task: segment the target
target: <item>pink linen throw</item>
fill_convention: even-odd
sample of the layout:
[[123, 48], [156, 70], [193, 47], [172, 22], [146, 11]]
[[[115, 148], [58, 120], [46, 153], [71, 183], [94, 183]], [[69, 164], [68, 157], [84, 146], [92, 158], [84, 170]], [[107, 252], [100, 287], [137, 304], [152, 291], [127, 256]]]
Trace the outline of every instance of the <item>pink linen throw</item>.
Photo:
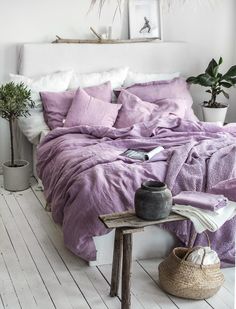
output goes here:
[[[44, 119], [47, 124], [51, 130], [59, 127], [63, 127], [63, 120], [65, 119], [68, 112], [71, 106], [74, 97], [77, 90], [69, 90], [71, 91], [59, 92], [41, 92], [40, 94], [43, 105]], [[111, 82], [107, 82], [98, 86], [94, 86], [85, 88], [83, 89], [91, 96], [107, 102], [111, 102], [112, 98]]]
[[121, 108], [121, 104], [114, 104], [102, 101], [89, 95], [81, 88], [77, 90], [77, 91], [67, 115], [64, 126], [66, 127], [70, 127], [82, 125], [98, 126], [111, 127], [113, 126], [116, 120], [118, 113], [119, 109]]
[[224, 195], [217, 195], [209, 193], [193, 191], [182, 191], [177, 195], [173, 197], [173, 200], [175, 204], [189, 205], [198, 208], [205, 210], [214, 211], [216, 211], [221, 208], [227, 206], [228, 200]]

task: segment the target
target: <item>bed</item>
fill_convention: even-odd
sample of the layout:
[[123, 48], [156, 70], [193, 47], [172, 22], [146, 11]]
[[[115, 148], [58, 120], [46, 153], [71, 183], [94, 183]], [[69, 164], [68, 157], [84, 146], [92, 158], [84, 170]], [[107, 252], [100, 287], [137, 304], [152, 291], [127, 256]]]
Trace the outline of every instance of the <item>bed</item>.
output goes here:
[[[125, 66], [129, 66], [132, 70], [142, 72], [166, 72], [181, 71], [185, 76], [194, 71], [191, 60], [184, 57], [190, 47], [184, 43], [152, 43], [150, 44], [140, 43], [138, 44], [104, 45], [66, 45], [38, 44], [27, 44], [22, 47], [20, 73], [27, 76], [32, 76], [50, 73], [60, 70], [67, 70], [72, 68], [81, 73], [98, 71]], [[170, 123], [150, 123], [150, 128], [137, 126], [132, 130], [121, 131], [117, 136], [114, 130], [96, 130], [85, 127], [73, 129], [68, 129], [66, 133], [63, 129], [56, 130], [56, 133], [49, 133], [49, 137], [45, 132], [41, 134], [46, 137], [43, 141], [43, 146], [39, 148], [43, 150], [43, 154], [51, 150], [46, 146], [55, 147], [54, 140], [65, 142], [64, 136], [84, 135], [89, 136], [89, 139], [120, 139], [127, 136], [129, 141], [133, 138], [135, 140], [136, 135], [135, 130], [146, 132], [152, 131], [159, 132], [161, 128], [165, 131], [164, 136], [167, 131], [171, 134], [179, 134], [178, 130], [187, 133], [186, 123], [180, 121], [182, 120], [171, 119]], [[155, 227], [146, 229], [145, 233], [137, 234], [134, 240], [134, 259], [142, 258], [161, 257], [165, 256], [178, 241], [174, 234], [178, 227], [168, 230]], [[91, 247], [90, 254], [79, 252], [74, 249], [75, 246], [69, 244], [68, 236], [75, 232], [71, 231], [65, 235], [65, 243], [70, 250], [86, 259], [92, 265], [98, 265], [110, 263], [112, 258], [112, 247], [114, 236], [112, 231], [105, 235], [105, 231], [100, 229], [97, 236], [93, 235], [93, 239], [89, 242], [85, 241]], [[220, 134], [231, 134], [235, 129], [229, 129], [225, 132], [221, 129], [215, 127], [194, 124], [191, 129], [192, 134], [201, 135], [204, 131], [208, 139], [215, 134], [215, 138]], [[42, 171], [46, 171], [48, 167], [43, 165], [42, 152], [39, 151], [38, 157], [40, 162], [38, 167], [41, 171], [42, 178], [44, 178]], [[64, 209], [63, 205], [58, 208], [58, 213], [65, 213], [73, 203], [74, 195], [72, 199]], [[122, 211], [124, 208], [117, 205], [122, 202], [122, 198], [114, 202], [114, 210]], [[54, 215], [55, 220], [65, 226], [61, 214]], [[48, 184], [45, 192], [49, 201], [52, 202], [49, 191], [53, 188]], [[158, 177], [152, 169], [144, 175], [151, 179], [151, 175]], [[130, 207], [132, 198], [129, 197], [125, 202], [125, 208]], [[36, 159], [35, 151], [37, 144], [36, 142], [33, 148], [34, 167], [36, 165]], [[139, 146], [144, 148], [147, 146], [149, 150], [154, 144], [143, 145], [141, 142]], [[97, 166], [104, 163], [98, 162], [93, 167], [95, 171]], [[113, 209], [112, 201], [110, 201], [109, 212]], [[119, 155], [124, 150], [124, 144], [119, 150]], [[230, 193], [234, 184], [230, 183]], [[149, 136], [145, 132], [142, 138]], [[90, 179], [96, 178], [93, 173]], [[135, 184], [140, 183], [141, 177]], [[189, 153], [190, 149], [186, 149], [186, 153]], [[63, 179], [63, 175], [56, 176]], [[35, 176], [37, 177], [35, 167], [34, 170]], [[228, 250], [227, 245], [223, 250]], [[234, 161], [230, 167], [234, 167]], [[232, 180], [236, 175], [232, 174]], [[170, 182], [174, 181], [171, 176]], [[76, 144], [74, 139], [72, 145]], [[125, 147], [130, 147], [129, 143]], [[86, 152], [82, 154], [86, 157]], [[165, 144], [164, 139], [161, 143]], [[188, 237], [191, 236], [190, 230]], [[189, 227], [186, 226], [186, 232]], [[79, 147], [84, 145], [76, 145]], [[155, 146], [157, 142], [155, 139]], [[179, 162], [180, 165], [184, 163]]]

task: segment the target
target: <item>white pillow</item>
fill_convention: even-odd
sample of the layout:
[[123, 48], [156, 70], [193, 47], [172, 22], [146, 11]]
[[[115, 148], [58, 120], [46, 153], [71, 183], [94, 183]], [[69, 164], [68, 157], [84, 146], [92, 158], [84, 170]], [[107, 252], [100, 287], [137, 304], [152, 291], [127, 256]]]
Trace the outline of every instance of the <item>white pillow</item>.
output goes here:
[[30, 142], [36, 145], [39, 143], [41, 132], [47, 131], [50, 130], [44, 120], [43, 112], [41, 108], [39, 107], [37, 108], [29, 110], [31, 115], [26, 117], [22, 117], [18, 120], [18, 124], [20, 129]]
[[10, 74], [10, 80], [16, 83], [23, 82], [31, 91], [31, 96], [35, 103], [36, 107], [30, 110], [31, 116], [25, 117], [21, 117], [18, 122], [20, 128], [23, 133], [31, 143], [37, 144], [39, 140], [39, 137], [42, 131], [49, 129], [44, 120], [42, 108], [42, 104], [40, 96], [40, 91], [61, 92], [67, 90], [71, 79], [73, 74], [73, 70], [68, 70], [45, 75], [40, 77], [31, 78], [22, 75]]
[[35, 101], [36, 105], [41, 104], [40, 94], [38, 94], [42, 91], [57, 92], [59, 92], [67, 90], [73, 74], [73, 70], [67, 70], [69, 71], [54, 72], [56, 73], [49, 74], [42, 76], [33, 78], [27, 77], [22, 75], [10, 74], [10, 81], [12, 81], [16, 83], [20, 83], [23, 82], [31, 91], [31, 96], [34, 101]]
[[124, 83], [124, 87], [128, 87], [137, 83], [142, 83], [154, 81], [166, 80], [170, 80], [177, 77], [180, 77], [180, 73], [179, 72], [171, 73], [155, 74], [137, 73], [129, 71], [126, 78]]
[[88, 73], [86, 74], [74, 73], [69, 86], [70, 89], [76, 89], [79, 87], [86, 87], [95, 86], [103, 83], [109, 81], [111, 82], [112, 89], [118, 88], [122, 86], [127, 76], [127, 75], [129, 68], [127, 67], [123, 67], [125, 68], [113, 69], [108, 71], [97, 73]]

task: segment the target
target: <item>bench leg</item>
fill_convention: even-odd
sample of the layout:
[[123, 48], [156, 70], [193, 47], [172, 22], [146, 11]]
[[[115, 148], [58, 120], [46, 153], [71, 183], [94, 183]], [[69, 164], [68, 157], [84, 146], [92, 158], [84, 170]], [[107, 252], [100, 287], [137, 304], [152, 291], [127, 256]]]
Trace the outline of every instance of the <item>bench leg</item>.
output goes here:
[[132, 233], [130, 234], [124, 234], [123, 237], [123, 256], [122, 277], [122, 304], [121, 308], [124, 309], [130, 309], [131, 307], [131, 289], [130, 291], [131, 285], [131, 277], [132, 257]]
[[113, 261], [112, 270], [111, 283], [110, 296], [113, 297], [117, 296], [118, 294], [120, 278], [121, 261], [122, 255], [123, 236], [122, 231], [121, 229], [117, 228], [115, 232], [114, 250], [113, 255]]

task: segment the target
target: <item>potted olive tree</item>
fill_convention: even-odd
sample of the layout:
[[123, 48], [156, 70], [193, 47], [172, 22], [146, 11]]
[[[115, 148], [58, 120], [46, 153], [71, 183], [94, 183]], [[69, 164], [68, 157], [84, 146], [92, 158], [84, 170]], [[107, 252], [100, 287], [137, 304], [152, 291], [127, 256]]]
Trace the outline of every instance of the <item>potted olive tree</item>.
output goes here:
[[15, 121], [20, 117], [25, 117], [30, 114], [29, 109], [34, 107], [34, 103], [31, 98], [31, 92], [23, 83], [17, 84], [10, 82], [0, 87], [0, 116], [5, 119], [9, 122], [10, 138], [11, 153], [11, 157], [10, 161], [3, 163], [4, 189], [11, 191], [21, 191], [27, 189], [29, 186], [29, 170], [29, 162], [22, 160], [15, 160], [14, 138], [13, 134], [14, 134], [13, 126]]
[[205, 72], [195, 77], [193, 76], [188, 78], [187, 82], [191, 84], [197, 84], [204, 87], [209, 88], [205, 91], [211, 95], [208, 101], [204, 101], [202, 105], [204, 121], [211, 122], [219, 122], [224, 123], [226, 115], [228, 108], [228, 104], [217, 102], [218, 96], [222, 93], [226, 99], [229, 99], [229, 94], [223, 88], [230, 88], [236, 84], [236, 65], [232, 66], [225, 74], [219, 73], [219, 68], [223, 61], [222, 56], [217, 63], [215, 59], [211, 60]]

